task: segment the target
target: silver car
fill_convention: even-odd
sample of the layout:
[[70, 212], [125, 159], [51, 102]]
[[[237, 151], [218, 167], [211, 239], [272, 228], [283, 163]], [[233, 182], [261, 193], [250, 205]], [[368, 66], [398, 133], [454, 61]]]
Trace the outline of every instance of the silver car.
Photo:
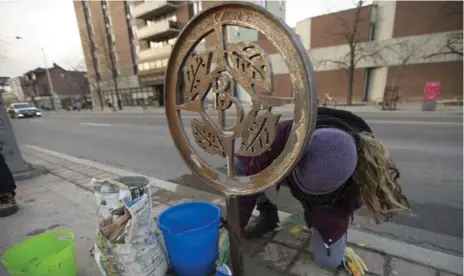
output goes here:
[[8, 110], [7, 110], [10, 117], [11, 118], [16, 118], [37, 117], [41, 117], [42, 113], [33, 105], [29, 103], [14, 103], [9, 106]]

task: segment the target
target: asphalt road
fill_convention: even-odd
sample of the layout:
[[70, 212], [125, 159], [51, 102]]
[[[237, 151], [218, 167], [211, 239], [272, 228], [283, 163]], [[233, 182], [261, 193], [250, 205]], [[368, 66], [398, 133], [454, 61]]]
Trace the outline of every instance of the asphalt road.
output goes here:
[[[413, 216], [403, 216], [395, 218], [393, 222], [377, 225], [367, 219], [362, 210], [356, 218], [353, 226], [418, 245], [454, 254], [462, 254], [463, 215], [462, 211], [463, 191], [463, 145], [462, 114], [436, 115], [409, 114], [361, 113], [373, 129], [376, 135], [389, 149], [393, 159], [402, 173], [401, 182], [413, 210]], [[147, 175], [214, 192], [211, 188], [207, 187], [196, 178], [184, 164], [172, 142], [165, 117], [163, 113], [142, 115], [117, 113], [46, 113], [44, 118], [13, 120], [14, 131], [20, 144], [31, 144], [139, 172]], [[277, 195], [272, 191], [268, 192], [283, 211], [291, 212], [300, 209], [299, 204], [284, 190]], [[207, 158], [215, 168], [225, 165], [221, 159]], [[190, 118], [186, 118], [185, 122], [188, 126]]]

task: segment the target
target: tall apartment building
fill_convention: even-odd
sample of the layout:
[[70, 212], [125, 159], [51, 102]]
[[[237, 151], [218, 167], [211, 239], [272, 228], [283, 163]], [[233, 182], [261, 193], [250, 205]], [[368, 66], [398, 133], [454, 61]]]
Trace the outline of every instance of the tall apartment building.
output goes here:
[[133, 1], [132, 14], [135, 20], [136, 35], [140, 49], [138, 57], [138, 78], [141, 86], [154, 91], [156, 95], [156, 100], [159, 105], [163, 105], [164, 93], [164, 76], [171, 50], [179, 33], [182, 29], [194, 15], [202, 9], [202, 1], [171, 1], [161, 0], [159, 1]]
[[94, 106], [99, 107], [101, 102], [105, 103], [109, 102], [115, 105], [119, 96], [122, 101], [123, 105], [135, 105], [141, 101], [148, 94], [153, 97], [154, 93], [145, 89], [140, 88], [137, 75], [137, 41], [135, 38], [135, 28], [133, 28], [130, 3], [126, 1], [91, 1], [86, 0], [82, 1], [74, 1], [75, 12], [78, 23], [84, 55], [89, 77], [89, 82], [91, 89]]
[[[315, 79], [319, 95], [329, 93], [336, 98], [339, 103], [347, 102], [348, 77], [343, 69], [347, 63], [349, 44], [345, 36], [357, 26], [355, 36], [358, 42], [355, 59], [353, 102], [371, 101], [383, 97], [386, 86], [398, 86], [403, 101], [422, 101], [425, 82], [441, 82], [441, 94], [439, 98], [443, 100], [462, 97], [463, 89], [463, 61], [462, 57], [463, 11], [463, 1], [375, 1], [371, 5], [306, 19], [297, 23], [296, 30], [306, 48], [315, 68]], [[356, 18], [359, 18], [358, 24], [354, 24]]]
[[[114, 105], [119, 97], [124, 105], [131, 105], [154, 104], [163, 105], [164, 91], [164, 76], [171, 50], [179, 33], [189, 20], [204, 8], [215, 4], [220, 1], [169, 1], [165, 0], [129, 1], [80, 1], [74, 0], [74, 6], [79, 28], [85, 60], [88, 71], [93, 100], [96, 107], [100, 105], [99, 93], [103, 102], [111, 101]], [[256, 31], [246, 30], [236, 30], [227, 33], [229, 41], [247, 40], [258, 41], [263, 48], [272, 52], [267, 41]], [[285, 19], [285, 6], [284, 1], [264, 1], [252, 1], [263, 6], [280, 18]], [[236, 93], [245, 101], [249, 100], [248, 95], [241, 90]], [[199, 44], [199, 48], [210, 46], [207, 39]]]

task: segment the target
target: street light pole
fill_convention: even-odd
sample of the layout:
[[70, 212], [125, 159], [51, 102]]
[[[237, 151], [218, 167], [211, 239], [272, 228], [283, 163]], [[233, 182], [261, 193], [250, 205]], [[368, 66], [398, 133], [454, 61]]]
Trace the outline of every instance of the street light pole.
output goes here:
[[49, 70], [47, 64], [48, 64], [47, 62], [46, 55], [44, 49], [40, 47], [41, 51], [42, 51], [44, 60], [46, 67], [47, 68], [45, 68], [51, 92], [52, 95], [55, 95], [55, 93], [52, 81]]
[[40, 49], [42, 52], [45, 64], [45, 68], [49, 85], [50, 87], [50, 91], [53, 96], [55, 96], [55, 93], [51, 77], [48, 67], [47, 59], [46, 56], [45, 52], [43, 48], [35, 44], [29, 40], [25, 38], [18, 36], [16, 36], [16, 39], [21, 40], [25, 40], [31, 43], [31, 45], [32, 45]]

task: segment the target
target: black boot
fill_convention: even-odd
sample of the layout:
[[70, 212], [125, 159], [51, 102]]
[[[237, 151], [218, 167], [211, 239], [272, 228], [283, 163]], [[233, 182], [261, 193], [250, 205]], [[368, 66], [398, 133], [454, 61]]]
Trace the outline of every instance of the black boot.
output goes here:
[[278, 227], [279, 220], [277, 206], [269, 202], [258, 204], [257, 208], [260, 213], [259, 217], [252, 223], [246, 226], [244, 230], [243, 237], [247, 239], [251, 239], [253, 238], [260, 237], [264, 234], [272, 231]]
[[4, 217], [9, 216], [17, 212], [18, 210], [18, 206], [14, 197], [13, 193], [7, 193], [9, 194], [4, 194], [0, 195], [0, 217]]

